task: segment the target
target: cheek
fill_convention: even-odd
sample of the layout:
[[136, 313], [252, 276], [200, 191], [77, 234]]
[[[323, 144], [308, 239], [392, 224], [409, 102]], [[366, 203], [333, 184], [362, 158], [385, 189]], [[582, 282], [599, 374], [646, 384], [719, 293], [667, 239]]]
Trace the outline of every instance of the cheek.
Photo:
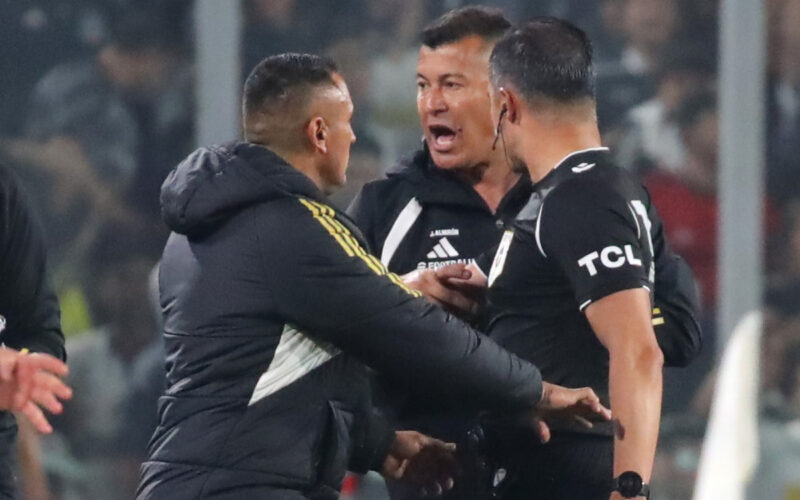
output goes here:
[[469, 134], [473, 139], [479, 139], [493, 136], [494, 132], [494, 121], [491, 110], [491, 104], [486, 95], [474, 93], [469, 100], [465, 100], [459, 108], [459, 113], [465, 132]]

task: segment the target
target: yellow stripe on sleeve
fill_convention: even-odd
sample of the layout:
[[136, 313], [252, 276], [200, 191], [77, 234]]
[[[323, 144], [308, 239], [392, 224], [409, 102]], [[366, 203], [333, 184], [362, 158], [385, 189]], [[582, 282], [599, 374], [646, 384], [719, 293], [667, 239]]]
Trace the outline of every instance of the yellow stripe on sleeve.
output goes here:
[[310, 210], [313, 216], [336, 240], [343, 249], [344, 249], [348, 256], [352, 257], [355, 255], [353, 251], [344, 240], [329, 223], [322, 214], [319, 209], [305, 199], [300, 198], [300, 202]]
[[421, 297], [422, 293], [418, 291], [409, 289], [396, 274], [389, 272], [387, 268], [375, 257], [368, 253], [358, 242], [349, 230], [335, 218], [335, 212], [332, 208], [320, 203], [305, 199], [299, 198], [300, 202], [311, 211], [314, 217], [336, 240], [345, 251], [349, 257], [357, 257], [364, 261], [371, 270], [380, 276], [386, 276], [395, 284], [408, 293], [416, 297]]

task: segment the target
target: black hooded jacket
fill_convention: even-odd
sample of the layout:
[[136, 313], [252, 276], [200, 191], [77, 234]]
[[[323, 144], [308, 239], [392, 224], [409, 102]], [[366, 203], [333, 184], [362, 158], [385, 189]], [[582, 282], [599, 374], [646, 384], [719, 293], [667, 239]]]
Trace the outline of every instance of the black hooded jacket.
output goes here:
[[137, 499], [336, 498], [346, 468], [362, 472], [381, 465], [393, 438], [393, 432], [371, 414], [366, 366], [405, 377], [418, 386], [436, 386], [452, 394], [466, 396], [476, 408], [513, 409], [533, 406], [542, 393], [539, 371], [409, 290], [375, 258], [364, 251], [364, 241], [350, 220], [330, 206], [309, 179], [264, 147], [246, 143], [195, 151], [169, 175], [162, 188], [162, 215], [173, 231], [166, 245], [159, 273], [167, 359], [167, 388], [159, 403], [159, 425], [149, 445], [149, 458], [144, 465]]

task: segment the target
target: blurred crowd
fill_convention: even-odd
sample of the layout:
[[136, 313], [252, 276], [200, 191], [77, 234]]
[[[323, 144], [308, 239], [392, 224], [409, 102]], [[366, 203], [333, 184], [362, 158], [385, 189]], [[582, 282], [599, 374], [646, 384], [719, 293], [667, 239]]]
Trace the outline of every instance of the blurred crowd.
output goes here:
[[[155, 407], [164, 372], [154, 268], [168, 232], [159, 219], [158, 192], [165, 175], [194, 147], [193, 0], [22, 0], [0, 3], [0, 162], [15, 168], [34, 200], [48, 239], [51, 273], [60, 298], [75, 397], [55, 424], [57, 435], [42, 442], [23, 431], [21, 469], [26, 500], [132, 498], [138, 466], [155, 422]], [[242, 78], [264, 56], [286, 51], [323, 53], [334, 57], [347, 80], [355, 105], [354, 126], [358, 139], [352, 152], [348, 186], [333, 197], [343, 207], [365, 182], [379, 177], [403, 156], [418, 150], [421, 134], [415, 106], [414, 78], [420, 31], [425, 24], [448, 9], [470, 3], [498, 6], [517, 22], [540, 14], [571, 19], [590, 34], [596, 49], [599, 123], [605, 139], [623, 165], [640, 175], [661, 213], [669, 241], [694, 269], [701, 295], [706, 338], [703, 356], [692, 367], [668, 372], [665, 379], [664, 423], [653, 482], [659, 500], [689, 499], [710, 402], [716, 352], [718, 115], [717, 110], [718, 0], [487, 0], [480, 2], [441, 0], [243, 0]], [[768, 25], [766, 193], [763, 201], [767, 282], [762, 359], [762, 465], [753, 487], [800, 476], [800, 134], [800, 0], [768, 0]], [[48, 482], [31, 480], [46, 474]]]

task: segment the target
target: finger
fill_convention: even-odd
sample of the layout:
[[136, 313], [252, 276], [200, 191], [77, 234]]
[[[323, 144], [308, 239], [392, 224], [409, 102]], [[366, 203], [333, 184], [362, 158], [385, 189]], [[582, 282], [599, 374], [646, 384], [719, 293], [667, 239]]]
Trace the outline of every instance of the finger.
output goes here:
[[0, 380], [5, 381], [11, 381], [13, 377], [13, 373], [16, 366], [17, 357], [19, 354], [12, 350], [5, 348], [0, 348]]
[[611, 410], [607, 408], [598, 401], [592, 407], [592, 411], [595, 417], [600, 417], [600, 419], [606, 421], [610, 421], [612, 417]]
[[29, 422], [40, 432], [44, 434], [48, 434], [52, 432], [52, 428], [41, 409], [32, 402], [29, 401], [21, 408], [20, 413], [24, 415]]
[[31, 396], [31, 400], [54, 414], [60, 414], [63, 410], [63, 406], [53, 393], [45, 390], [38, 389], [33, 391]]
[[454, 482], [455, 467], [453, 463], [448, 463], [443, 461], [438, 464], [439, 465], [436, 469], [436, 481], [443, 491], [446, 491], [452, 489]]
[[604, 406], [598, 401], [586, 400], [582, 400], [579, 407], [577, 409], [576, 414], [593, 421], [606, 421], [611, 419], [611, 411]]
[[442, 486], [437, 482], [433, 482], [425, 489], [427, 490], [429, 495], [432, 496], [439, 496], [442, 494], [443, 490]]
[[20, 355], [17, 359], [17, 366], [15, 371], [16, 385], [17, 385], [12, 404], [12, 410], [20, 410], [30, 398], [30, 394], [32, 389], [33, 381], [36, 371], [28, 355]]
[[36, 369], [46, 371], [62, 377], [66, 376], [68, 373], [68, 369], [67, 364], [55, 357], [44, 353], [35, 353], [28, 356], [29, 359]]
[[401, 479], [405, 474], [409, 464], [409, 460], [403, 459], [400, 464], [392, 473], [394, 479]]
[[576, 415], [573, 417], [576, 422], [582, 426], [589, 429], [593, 428], [593, 423], [589, 420], [585, 418], [578, 415]]
[[467, 280], [471, 278], [472, 274], [466, 267], [468, 265], [461, 263], [457, 263], [440, 268], [435, 271], [436, 277], [440, 279], [446, 279], [453, 278]]
[[599, 398], [596, 394], [593, 389], [586, 387], [576, 390], [579, 397], [579, 401], [590, 403], [595, 403], [595, 402], [599, 403]]
[[468, 313], [471, 314], [477, 312], [480, 307], [478, 303], [465, 295], [459, 292], [449, 289], [444, 289], [442, 295], [439, 299], [456, 312]]
[[34, 383], [34, 390], [38, 390], [45, 391], [52, 394], [59, 399], [66, 400], [70, 399], [72, 397], [73, 393], [72, 389], [61, 379], [47, 372], [39, 372], [35, 374]]
[[621, 440], [625, 438], [626, 433], [626, 429], [625, 428], [619, 419], [615, 419], [613, 420], [615, 436], [619, 439]]
[[470, 312], [477, 307], [477, 303], [459, 291], [449, 288], [434, 278], [428, 280], [424, 280], [420, 284], [419, 288], [425, 295], [441, 304], [451, 307], [459, 311], [463, 311]]
[[543, 444], [549, 442], [551, 435], [549, 427], [545, 421], [539, 418], [536, 423], [536, 430], [540, 440]]
[[452, 452], [456, 450], [456, 444], [454, 443], [446, 442], [433, 437], [427, 435], [423, 435], [420, 441], [422, 447], [436, 448], [447, 451]]
[[409, 286], [414, 285], [419, 281], [422, 271], [418, 270], [415, 270], [404, 275], [400, 277], [404, 284], [409, 285]]

